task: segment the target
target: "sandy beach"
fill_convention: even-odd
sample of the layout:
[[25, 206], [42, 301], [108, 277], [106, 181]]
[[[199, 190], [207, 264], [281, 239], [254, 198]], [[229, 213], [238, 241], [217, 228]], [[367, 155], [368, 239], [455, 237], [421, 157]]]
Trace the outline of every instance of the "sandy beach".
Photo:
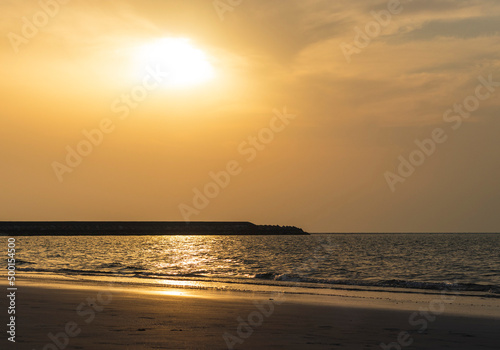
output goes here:
[[304, 296], [285, 296], [278, 294], [218, 292], [199, 290], [158, 289], [150, 290], [111, 288], [107, 286], [86, 286], [62, 284], [24, 284], [17, 290], [16, 307], [16, 344], [3, 340], [5, 349], [111, 349], [328, 349], [442, 349], [497, 349], [500, 338], [500, 302], [496, 299], [457, 297], [450, 303], [436, 302], [445, 298], [439, 295], [427, 296], [418, 301], [412, 300], [413, 296], [394, 293], [394, 298], [386, 296], [393, 293], [371, 293], [369, 297], [361, 298], [356, 293], [337, 297], [311, 298]]

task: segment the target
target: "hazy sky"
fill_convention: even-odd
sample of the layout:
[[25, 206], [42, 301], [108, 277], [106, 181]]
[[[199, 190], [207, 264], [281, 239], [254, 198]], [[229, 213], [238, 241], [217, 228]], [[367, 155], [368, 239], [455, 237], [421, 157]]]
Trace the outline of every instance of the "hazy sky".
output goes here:
[[[217, 2], [217, 10], [211, 0], [18, 1], [0, 0], [1, 32], [5, 35], [0, 47], [1, 137], [1, 220], [246, 220], [261, 224], [297, 225], [311, 232], [362, 231], [500, 231], [500, 121], [500, 2], [496, 0], [416, 0], [412, 1], [346, 0], [250, 0]], [[180, 58], [178, 79], [201, 78], [202, 63], [212, 68], [212, 79], [186, 86], [169, 86], [158, 73], [162, 57], [147, 50], [160, 42], [186, 43], [202, 58], [201, 62], [186, 54]], [[133, 91], [137, 94], [128, 105], [120, 99]], [[219, 185], [212, 183], [211, 171], [220, 175]], [[67, 156], [78, 148], [86, 155]], [[148, 74], [150, 90], [141, 88]], [[208, 194], [207, 199], [195, 194], [197, 189]], [[94, 145], [87, 140], [89, 133], [94, 135]]]

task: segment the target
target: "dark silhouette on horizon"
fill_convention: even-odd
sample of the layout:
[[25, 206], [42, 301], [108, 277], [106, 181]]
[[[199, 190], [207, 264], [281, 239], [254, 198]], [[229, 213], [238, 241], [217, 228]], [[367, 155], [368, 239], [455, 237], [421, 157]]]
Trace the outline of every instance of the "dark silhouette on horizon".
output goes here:
[[76, 236], [93, 235], [97, 236], [112, 235], [308, 235], [308, 233], [299, 228], [292, 226], [266, 225], [256, 225], [250, 222], [195, 222], [173, 221], [18, 221], [7, 222], [0, 222], [0, 235], [21, 236]]

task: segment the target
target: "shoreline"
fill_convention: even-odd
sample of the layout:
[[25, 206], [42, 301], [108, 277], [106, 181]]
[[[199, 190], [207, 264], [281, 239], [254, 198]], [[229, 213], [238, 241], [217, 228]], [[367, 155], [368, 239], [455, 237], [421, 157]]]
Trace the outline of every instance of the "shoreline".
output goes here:
[[[433, 303], [444, 304], [444, 313], [452, 315], [500, 318], [500, 298], [482, 295], [475, 295], [464, 292], [449, 290], [376, 289], [362, 289], [350, 286], [328, 289], [306, 287], [292, 284], [285, 286], [202, 281], [198, 280], [179, 280], [153, 279], [145, 283], [131, 283], [129, 278], [87, 279], [73, 279], [68, 276], [53, 275], [51, 277], [40, 275], [17, 277], [16, 284], [19, 288], [50, 288], [76, 290], [107, 290], [139, 294], [160, 294], [171, 293], [183, 295], [219, 298], [260, 298], [272, 295], [283, 295], [287, 301], [304, 304], [329, 306], [334, 305], [342, 305], [355, 308], [364, 308], [383, 309], [401, 311], [414, 311]], [[8, 287], [5, 281], [0, 281], [0, 287]]]
[[33, 283], [51, 281], [55, 283], [74, 283], [105, 284], [131, 286], [131, 288], [142, 287], [148, 288], [153, 287], [173, 287], [211, 289], [230, 291], [267, 291], [294, 290], [301, 294], [322, 295], [327, 296], [332, 293], [349, 292], [387, 293], [425, 295], [440, 295], [444, 293], [452, 295], [458, 294], [462, 296], [479, 298], [500, 299], [500, 294], [474, 289], [460, 289], [460, 284], [447, 283], [428, 283], [435, 287], [402, 287], [397, 285], [363, 284], [326, 283], [306, 281], [288, 280], [284, 279], [280, 280], [235, 277], [213, 276], [153, 276], [119, 276], [113, 273], [96, 275], [92, 274], [59, 274], [55, 272], [31, 272], [22, 271], [24, 279]]
[[[458, 302], [446, 304], [444, 312], [439, 312], [439, 305], [431, 299], [416, 301], [409, 298], [386, 300], [378, 293], [366, 293], [363, 299], [354, 293], [325, 298], [269, 293], [232, 292], [166, 288], [135, 289], [111, 287], [107, 285], [86, 285], [66, 283], [33, 283], [20, 280], [18, 284], [17, 326], [16, 341], [21, 349], [43, 349], [51, 340], [50, 333], [69, 349], [228, 349], [228, 340], [234, 349], [338, 349], [381, 348], [381, 343], [387, 344], [412, 341], [412, 348], [422, 349], [448, 345], [456, 349], [468, 349], [480, 346], [485, 349], [497, 349], [499, 338], [500, 315], [497, 310], [493, 315], [479, 315], [477, 311], [491, 309], [482, 298], [457, 297]], [[63, 334], [68, 323], [81, 331], [75, 336]], [[475, 299], [474, 306], [467, 305]]]

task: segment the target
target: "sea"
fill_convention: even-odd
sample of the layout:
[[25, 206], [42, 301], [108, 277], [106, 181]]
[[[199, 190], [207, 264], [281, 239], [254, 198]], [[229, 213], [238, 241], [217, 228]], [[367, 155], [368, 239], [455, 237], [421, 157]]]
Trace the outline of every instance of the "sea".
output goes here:
[[423, 293], [431, 293], [442, 290], [455, 291], [472, 296], [500, 298], [500, 234], [314, 234], [307, 236], [70, 236], [16, 237], [16, 257], [17, 279], [68, 280], [73, 283], [102, 282], [128, 286], [165, 287], [249, 291], [279, 290], [287, 292], [328, 295], [338, 290], [360, 290]]

